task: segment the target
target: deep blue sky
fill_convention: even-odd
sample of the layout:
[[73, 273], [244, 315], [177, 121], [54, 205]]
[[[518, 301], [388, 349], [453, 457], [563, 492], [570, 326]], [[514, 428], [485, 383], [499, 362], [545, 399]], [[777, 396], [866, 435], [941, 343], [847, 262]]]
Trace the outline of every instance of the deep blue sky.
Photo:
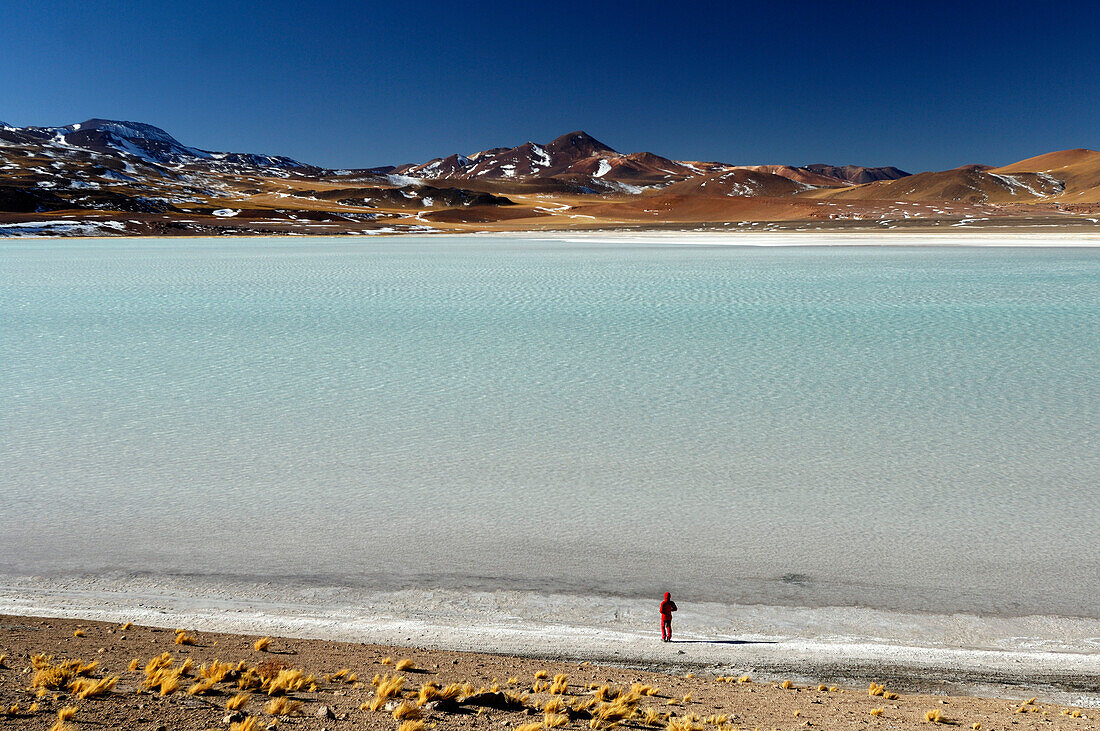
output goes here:
[[320, 165], [351, 167], [425, 160], [438, 155], [549, 139], [582, 128], [620, 151], [651, 151], [674, 158], [748, 163], [894, 164], [914, 172], [974, 162], [1002, 164], [1056, 149], [1100, 146], [1100, 2], [1031, 3], [993, 2], [667, 2], [349, 2], [193, 0], [185, 2], [0, 0], [0, 119], [13, 124], [61, 125], [96, 116], [143, 121], [163, 127], [186, 144], [211, 149], [285, 154]]

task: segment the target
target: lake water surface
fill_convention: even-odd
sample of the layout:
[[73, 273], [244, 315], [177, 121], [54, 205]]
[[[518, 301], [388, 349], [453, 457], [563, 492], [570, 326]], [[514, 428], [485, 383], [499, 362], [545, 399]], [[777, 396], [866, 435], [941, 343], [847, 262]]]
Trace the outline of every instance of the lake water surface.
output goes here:
[[767, 248], [437, 237], [396, 239], [5, 241], [0, 248], [0, 571], [11, 576], [168, 575], [208, 582], [243, 579], [388, 590], [409, 587], [513, 589], [635, 597], [668, 590], [710, 601], [810, 606], [855, 605], [912, 611], [1100, 616], [1100, 253], [1095, 249], [897, 248]]

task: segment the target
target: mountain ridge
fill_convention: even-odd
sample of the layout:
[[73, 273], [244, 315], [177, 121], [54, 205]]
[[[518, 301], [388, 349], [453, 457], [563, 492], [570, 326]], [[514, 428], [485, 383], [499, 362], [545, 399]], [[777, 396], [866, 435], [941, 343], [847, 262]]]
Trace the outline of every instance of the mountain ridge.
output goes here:
[[206, 150], [184, 144], [162, 128], [142, 122], [95, 118], [58, 127], [0, 127], [0, 236], [25, 233], [38, 217], [47, 229], [88, 231], [88, 225], [105, 234], [289, 233], [294, 232], [383, 233], [561, 228], [681, 226], [691, 222], [719, 226], [802, 221], [818, 227], [888, 226], [1043, 217], [1053, 222], [1100, 212], [1100, 152], [1083, 148], [1051, 152], [999, 167], [976, 164], [912, 174], [893, 166], [745, 164], [676, 160], [650, 152], [621, 152], [579, 129], [550, 140], [449, 155], [424, 162], [367, 168], [327, 169], [284, 156]]

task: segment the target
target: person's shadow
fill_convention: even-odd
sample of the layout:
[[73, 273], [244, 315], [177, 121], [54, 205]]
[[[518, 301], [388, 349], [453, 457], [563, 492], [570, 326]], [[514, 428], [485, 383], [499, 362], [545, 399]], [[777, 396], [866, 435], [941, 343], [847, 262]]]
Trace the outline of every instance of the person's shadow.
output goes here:
[[692, 640], [672, 639], [670, 643], [691, 644], [711, 644], [734, 645], [765, 644], [778, 644], [778, 641], [759, 641], [737, 640]]

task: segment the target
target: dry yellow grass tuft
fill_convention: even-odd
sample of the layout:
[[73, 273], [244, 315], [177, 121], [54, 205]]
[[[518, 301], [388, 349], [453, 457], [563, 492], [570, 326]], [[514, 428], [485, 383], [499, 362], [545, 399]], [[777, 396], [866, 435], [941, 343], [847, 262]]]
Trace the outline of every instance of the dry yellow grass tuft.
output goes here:
[[90, 675], [98, 666], [98, 662], [94, 661], [86, 664], [79, 659], [69, 660], [63, 660], [54, 665], [52, 656], [38, 654], [32, 657], [32, 668], [36, 671], [32, 679], [32, 688], [37, 688], [41, 690], [63, 690], [70, 686], [78, 677]]
[[419, 689], [417, 696], [417, 705], [422, 706], [426, 703], [440, 699], [441, 688], [433, 681], [429, 681]]
[[247, 693], [239, 693], [226, 700], [226, 709], [232, 711], [241, 709], [248, 703], [251, 698], [251, 694]]
[[150, 659], [145, 668], [145, 679], [142, 684], [143, 688], [147, 690], [159, 689], [159, 693], [162, 697], [174, 693], [180, 687], [180, 678], [188, 673], [193, 666], [193, 662], [189, 659], [177, 668], [172, 668], [173, 659], [168, 652]]
[[124, 631], [131, 629], [133, 625], [132, 624], [131, 622], [127, 622], [122, 625], [121, 625], [120, 629]]
[[886, 691], [883, 691], [882, 697], [886, 700], [896, 700], [899, 698], [898, 694]]
[[291, 668], [280, 669], [276, 676], [268, 683], [267, 694], [271, 696], [299, 691], [315, 682], [314, 676], [305, 674], [301, 669]]
[[456, 683], [451, 683], [439, 690], [438, 698], [442, 700], [448, 700], [455, 699], [469, 695], [466, 688], [462, 684]]
[[271, 641], [271, 637], [264, 637], [255, 641], [253, 645], [255, 651], [266, 651], [270, 645]]
[[292, 701], [284, 696], [279, 696], [274, 698], [266, 705], [264, 710], [268, 715], [277, 716], [288, 716], [298, 711], [304, 705], [299, 701]]
[[380, 711], [389, 699], [399, 696], [405, 683], [405, 677], [396, 675], [391, 677], [388, 674], [381, 677], [375, 685], [375, 696], [367, 703], [360, 705], [361, 710]]
[[543, 724], [540, 722], [534, 722], [532, 723], [524, 724], [516, 727], [515, 731], [540, 731]]
[[160, 655], [153, 657], [146, 665], [144, 669], [146, 676], [150, 676], [156, 671], [160, 669], [169, 667], [173, 661], [171, 655], [167, 652], [165, 652]]
[[395, 708], [392, 714], [395, 720], [413, 720], [421, 718], [421, 713], [417, 706], [407, 701], [403, 701], [400, 705]]
[[175, 645], [195, 645], [196, 641], [195, 637], [186, 633], [185, 631], [177, 631], [174, 641]]
[[140, 666], [140, 660], [137, 658], [133, 658], [130, 663], [128, 667], [128, 671], [135, 672], [139, 670]]
[[684, 675], [685, 679], [693, 679], [695, 676], [694, 672], [689, 672]]
[[59, 709], [57, 713], [59, 722], [66, 722], [73, 719], [76, 714], [78, 709], [74, 706], [67, 706]]
[[193, 696], [202, 695], [210, 691], [214, 687], [215, 683], [209, 680], [202, 680], [191, 685], [187, 690], [187, 694]]
[[81, 628], [82, 629], [78, 629], [73, 632], [73, 636], [78, 638], [87, 636], [86, 635], [85, 630]]
[[[18, 703], [14, 703], [6, 710], [6, 715], [10, 716], [14, 716], [18, 714], [20, 710], [20, 707]], [[1, 707], [0, 711], [4, 711]]]
[[256, 668], [247, 668], [241, 671], [237, 679], [237, 687], [241, 690], [253, 690], [262, 688], [263, 684], [263, 680], [260, 676]]
[[973, 731], [980, 731], [981, 727], [981, 723], [979, 722], [975, 722], [972, 726]]
[[665, 715], [656, 709], [654, 708], [646, 708], [643, 713], [642, 721], [645, 725], [654, 726], [660, 725], [665, 722]]
[[592, 716], [590, 727], [594, 729], [611, 728], [626, 720], [632, 719], [636, 715], [638, 696], [621, 696], [608, 703], [602, 703], [592, 710]]
[[596, 685], [594, 684], [588, 687], [592, 688], [595, 701], [605, 701], [616, 694], [609, 685], [605, 684], [603, 685]]
[[118, 675], [98, 680], [83, 678], [78, 678], [71, 683], [69, 687], [70, 691], [81, 699], [83, 699], [105, 695], [113, 690], [119, 679]]
[[794, 687], [792, 682], [788, 678], [780, 683], [780, 687], [786, 689], [790, 689]]
[[737, 684], [743, 684], [752, 683], [750, 675], [746, 674], [736, 679]]
[[507, 684], [512, 685], [516, 685], [520, 682], [518, 677], [511, 677], [507, 679]]
[[208, 665], [205, 664], [200, 667], [199, 676], [210, 682], [212, 685], [216, 683], [221, 682], [233, 671], [234, 667], [231, 663], [222, 663], [215, 659]]
[[380, 662], [380, 664], [385, 665], [389, 665], [393, 664], [393, 659], [389, 657], [384, 657]]
[[248, 716], [243, 721], [231, 723], [230, 731], [256, 731], [257, 725], [256, 717]]
[[6, 654], [0, 654], [0, 668], [5, 668], [6, 666], [5, 662], [7, 657]]
[[568, 688], [568, 675], [564, 674], [556, 674], [549, 689], [550, 694], [559, 695], [566, 693]]
[[873, 697], [882, 696], [885, 691], [885, 686], [871, 681], [868, 691], [869, 696]]
[[544, 717], [543, 724], [547, 729], [558, 728], [567, 725], [569, 721], [569, 716], [562, 714], [546, 714]]
[[410, 720], [404, 722], [398, 727], [398, 731], [424, 731], [426, 728], [426, 724], [421, 720]]
[[930, 723], [939, 724], [946, 723], [947, 721], [938, 708], [925, 712], [924, 719], [925, 721]]
[[179, 676], [174, 674], [169, 674], [159, 680], [159, 695], [163, 697], [167, 696], [175, 692], [180, 686]]
[[543, 706], [542, 709], [545, 714], [555, 714], [564, 711], [567, 707], [566, 701], [560, 696], [556, 696], [547, 701]]
[[873, 708], [868, 712], [873, 716], [881, 716], [884, 712], [884, 708]]
[[715, 714], [705, 719], [704, 723], [708, 725], [713, 725], [717, 727], [724, 726], [728, 721], [728, 714]]
[[406, 658], [398, 661], [395, 666], [395, 670], [400, 671], [411, 670], [415, 670], [416, 668], [414, 661], [410, 659]]
[[668, 731], [698, 731], [702, 727], [689, 718], [680, 718], [670, 717], [667, 726]]
[[692, 702], [692, 694], [693, 693], [689, 692], [683, 696], [682, 701], [685, 704]]
[[543, 679], [548, 677], [548, 672], [545, 670], [538, 670], [534, 676], [536, 680]]
[[799, 709], [795, 709], [792, 714], [796, 717], [800, 717], [801, 716], [801, 712]]

